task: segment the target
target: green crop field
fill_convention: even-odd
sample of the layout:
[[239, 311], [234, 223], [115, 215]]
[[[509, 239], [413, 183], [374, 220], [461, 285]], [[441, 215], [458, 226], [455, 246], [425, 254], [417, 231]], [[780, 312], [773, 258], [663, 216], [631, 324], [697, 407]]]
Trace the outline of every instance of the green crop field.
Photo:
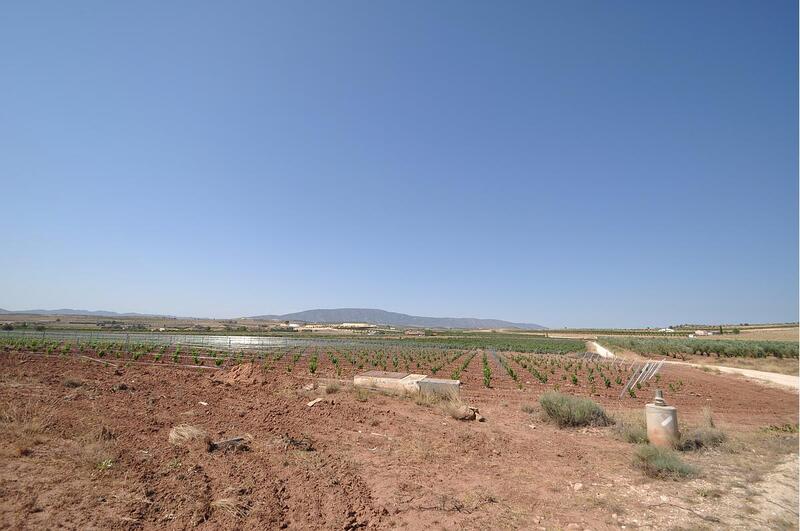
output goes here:
[[224, 348], [225, 341], [218, 341], [215, 346], [160, 343], [154, 341], [168, 337], [138, 336], [140, 340], [120, 334], [112, 339], [109, 333], [101, 339], [92, 339], [87, 335], [76, 334], [74, 338], [64, 337], [42, 339], [28, 335], [0, 337], [0, 347], [6, 351], [16, 350], [52, 355], [81, 355], [109, 361], [155, 363], [159, 364], [169, 362], [181, 365], [220, 368], [247, 361], [261, 362], [267, 369], [277, 366], [288, 372], [294, 372], [301, 364], [311, 375], [327, 368], [338, 377], [347, 372], [347, 368], [357, 371], [375, 369], [397, 371], [422, 371], [434, 375], [445, 369], [451, 374], [460, 375], [467, 367], [477, 350], [487, 349], [525, 353], [560, 355], [584, 350], [584, 343], [580, 341], [539, 338], [515, 338], [506, 336], [458, 337], [437, 337], [389, 342], [372, 341], [346, 342], [294, 342], [270, 348]]
[[726, 357], [739, 357], [762, 358], [771, 356], [777, 358], [798, 358], [798, 341], [763, 341], [753, 340], [747, 341], [735, 340], [688, 338], [657, 338], [613, 337], [605, 336], [599, 338], [598, 342], [612, 350], [617, 349], [629, 350], [640, 354], [659, 355], [680, 358], [691, 355]]
[[585, 351], [586, 347], [584, 340], [568, 339], [556, 339], [537, 336], [531, 336], [508, 334], [476, 334], [474, 335], [464, 335], [453, 337], [438, 337], [434, 336], [416, 339], [412, 341], [419, 344], [429, 344], [452, 348], [471, 349], [492, 349], [503, 351], [534, 353], [564, 354]]

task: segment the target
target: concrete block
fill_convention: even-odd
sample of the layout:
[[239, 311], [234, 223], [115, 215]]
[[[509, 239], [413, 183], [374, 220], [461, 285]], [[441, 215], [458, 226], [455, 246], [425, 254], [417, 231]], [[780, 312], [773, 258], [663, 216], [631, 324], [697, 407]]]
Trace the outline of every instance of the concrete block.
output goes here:
[[426, 377], [418, 382], [419, 392], [427, 394], [433, 394], [448, 397], [458, 397], [460, 392], [460, 380], [445, 379]]
[[460, 384], [459, 380], [432, 378], [425, 375], [383, 371], [370, 371], [354, 377], [354, 386], [364, 388], [372, 389], [401, 394], [428, 393], [448, 397], [459, 397]]
[[370, 371], [354, 377], [354, 386], [359, 387], [403, 394], [411, 394], [419, 391], [418, 382], [426, 377], [425, 375], [383, 371]]

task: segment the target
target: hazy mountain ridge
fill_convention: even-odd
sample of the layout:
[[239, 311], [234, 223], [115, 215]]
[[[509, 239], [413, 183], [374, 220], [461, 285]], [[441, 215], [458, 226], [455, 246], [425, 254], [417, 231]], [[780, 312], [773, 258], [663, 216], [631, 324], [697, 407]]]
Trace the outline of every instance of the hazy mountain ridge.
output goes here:
[[368, 324], [408, 327], [451, 328], [477, 329], [482, 328], [503, 328], [542, 329], [547, 328], [541, 325], [532, 323], [517, 323], [495, 319], [432, 317], [416, 316], [377, 309], [345, 308], [337, 309], [316, 309], [280, 315], [265, 315], [249, 317], [253, 319], [272, 320], [288, 320], [319, 323], [363, 322]]
[[[249, 319], [283, 321], [287, 320], [314, 323], [333, 323], [356, 322], [403, 327], [476, 329], [491, 328], [545, 329], [542, 325], [531, 323], [517, 323], [494, 319], [435, 317], [416, 316], [377, 309], [345, 308], [336, 309], [316, 309], [280, 315], [265, 315], [245, 317]], [[124, 313], [102, 310], [59, 309], [51, 310], [38, 309], [26, 310], [8, 310], [0, 308], [0, 315], [9, 314], [20, 314], [54, 316], [82, 316], [116, 318], [131, 317], [176, 319], [175, 315], [149, 314], [130, 312]], [[184, 319], [195, 319], [192, 317], [184, 317]]]
[[150, 317], [175, 318], [173, 316], [158, 314], [147, 314], [131, 312], [127, 313], [122, 313], [110, 311], [100, 310], [93, 311], [89, 310], [63, 309], [49, 310], [40, 309], [24, 310], [8, 310], [0, 308], [0, 314], [18, 314], [41, 315], [89, 316], [100, 317]]

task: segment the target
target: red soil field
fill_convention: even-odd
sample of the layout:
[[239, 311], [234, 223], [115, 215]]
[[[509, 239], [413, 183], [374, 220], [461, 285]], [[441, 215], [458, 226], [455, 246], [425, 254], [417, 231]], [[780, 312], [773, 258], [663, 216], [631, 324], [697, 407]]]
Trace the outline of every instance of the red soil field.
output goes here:
[[[739, 522], [736, 504], [699, 499], [694, 493], [710, 482], [732, 490], [740, 472], [737, 463], [710, 453], [685, 456], [711, 473], [687, 483], [647, 479], [630, 464], [634, 446], [612, 437], [611, 428], [559, 429], [522, 410], [548, 388], [508, 359], [520, 377], [521, 389], [492, 357], [492, 389], [483, 387], [480, 353], [464, 371], [462, 397], [488, 419], [484, 423], [455, 421], [437, 407], [427, 407], [409, 399], [347, 390], [303, 389], [310, 383], [326, 383], [326, 378], [309, 375], [307, 356], [289, 374], [284, 366], [266, 372], [250, 363], [223, 370], [178, 369], [169, 365], [103, 364], [75, 357], [47, 357], [9, 351], [0, 357], [0, 398], [5, 426], [0, 435], [0, 528], [186, 528], [191, 527], [324, 529], [381, 528], [617, 528], [621, 526], [675, 524], [694, 528], [707, 523], [681, 506], [717, 519], [722, 528]], [[787, 454], [763, 449], [797, 444], [796, 436], [765, 435], [768, 425], [797, 424], [798, 394], [689, 368], [667, 367], [660, 384], [683, 382], [680, 393], [665, 393], [686, 426], [700, 419], [702, 408], [711, 407], [719, 425], [733, 435], [757, 440], [762, 461], [775, 466]], [[249, 450], [209, 452], [201, 441], [178, 447], [168, 441], [171, 428], [184, 423], [204, 429], [213, 440], [245, 435], [251, 442]], [[618, 399], [619, 387], [599, 391], [593, 398], [610, 410], [640, 409], [655, 389], [652, 384], [635, 398]], [[560, 383], [561, 391], [586, 395], [588, 386]], [[321, 355], [319, 374], [332, 375], [330, 360]], [[447, 378], [458, 360], [439, 374]], [[316, 396], [324, 399], [312, 407], [305, 405]], [[30, 433], [19, 427], [27, 420]]]

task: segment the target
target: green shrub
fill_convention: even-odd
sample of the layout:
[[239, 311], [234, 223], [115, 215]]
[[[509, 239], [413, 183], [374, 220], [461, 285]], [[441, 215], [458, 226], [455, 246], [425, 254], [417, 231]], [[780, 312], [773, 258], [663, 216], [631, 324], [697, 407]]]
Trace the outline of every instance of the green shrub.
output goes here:
[[682, 461], [675, 451], [670, 450], [649, 445], [642, 445], [637, 450], [634, 457], [634, 465], [643, 471], [647, 476], [652, 477], [666, 479], [676, 479], [696, 476], [699, 472], [697, 468]]
[[762, 358], [767, 356], [798, 359], [798, 341], [790, 341], [760, 340], [746, 341], [728, 339], [672, 338], [603, 337], [599, 337], [598, 342], [612, 349], [630, 350], [642, 354], [651, 354], [681, 358], [690, 354], [708, 356], [714, 355], [718, 357], [745, 357]]
[[590, 399], [574, 397], [554, 391], [550, 391], [541, 395], [539, 402], [548, 418], [556, 422], [559, 427], [576, 426], [604, 426], [610, 424], [610, 420], [601, 406]]
[[490, 388], [491, 386], [491, 369], [489, 365], [486, 353], [484, 352], [482, 356], [483, 370], [483, 379], [485, 387]]

